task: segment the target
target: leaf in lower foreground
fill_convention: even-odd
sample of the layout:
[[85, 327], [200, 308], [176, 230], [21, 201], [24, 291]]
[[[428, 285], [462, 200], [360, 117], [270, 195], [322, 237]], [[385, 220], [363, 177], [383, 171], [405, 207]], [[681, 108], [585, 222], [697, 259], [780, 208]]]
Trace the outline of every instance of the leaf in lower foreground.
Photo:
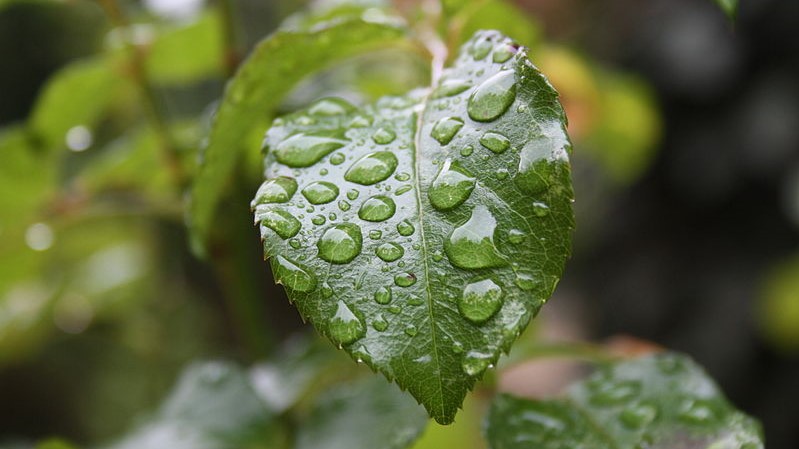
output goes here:
[[309, 30], [281, 30], [262, 41], [228, 84], [223, 101], [218, 109], [207, 147], [203, 155], [203, 163], [193, 185], [190, 224], [195, 248], [200, 249], [208, 238], [215, 209], [237, 160], [245, 150], [253, 132], [261, 134], [282, 100], [301, 79], [336, 61], [395, 43], [404, 36], [404, 29], [388, 19], [349, 18], [317, 24]]
[[527, 51], [496, 32], [481, 32], [465, 45], [457, 61], [432, 90], [416, 90], [404, 97], [388, 97], [361, 109], [337, 99], [324, 99], [304, 110], [277, 120], [266, 136], [266, 180], [252, 202], [276, 280], [286, 286], [300, 313], [336, 344], [410, 391], [439, 423], [449, 423], [476, 380], [511, 345], [553, 291], [568, 256], [573, 219], [571, 209], [572, 196], [565, 119], [555, 91], [527, 58]]
[[314, 409], [297, 431], [296, 449], [371, 449], [375, 448], [388, 449], [404, 449], [415, 441], [427, 425], [427, 416], [424, 410], [410, 398], [379, 377], [371, 377], [347, 387], [340, 387], [320, 397]]
[[562, 400], [536, 401], [501, 395], [495, 399], [487, 419], [485, 433], [492, 449], [539, 448], [675, 448], [754, 449], [763, 448], [759, 423], [733, 408], [713, 382], [700, 367], [686, 357], [674, 354], [661, 354], [609, 365], [571, 388]]

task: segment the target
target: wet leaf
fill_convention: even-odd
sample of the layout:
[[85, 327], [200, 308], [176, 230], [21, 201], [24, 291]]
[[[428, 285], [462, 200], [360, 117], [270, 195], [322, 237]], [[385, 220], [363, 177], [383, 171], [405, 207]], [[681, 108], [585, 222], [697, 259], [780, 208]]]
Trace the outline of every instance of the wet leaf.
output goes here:
[[[553, 291], [569, 253], [572, 222], [569, 142], [564, 130], [565, 118], [554, 90], [527, 58], [526, 51], [496, 32], [481, 32], [465, 45], [456, 63], [432, 89], [415, 90], [402, 97], [385, 97], [362, 109], [338, 99], [323, 99], [308, 108], [276, 120], [266, 137], [266, 178], [253, 206], [276, 280], [284, 285], [303, 316], [333, 342], [410, 391], [441, 424], [451, 422], [466, 393], [517, 337]], [[292, 188], [275, 190], [279, 182]]]
[[493, 449], [536, 448], [632, 448], [637, 447], [676, 448], [738, 448], [755, 449], [763, 447], [760, 426], [756, 421], [733, 408], [718, 388], [702, 369], [686, 357], [674, 354], [661, 354], [610, 364], [572, 387], [561, 400], [537, 401], [501, 395], [495, 399], [487, 419], [485, 432], [490, 445]]

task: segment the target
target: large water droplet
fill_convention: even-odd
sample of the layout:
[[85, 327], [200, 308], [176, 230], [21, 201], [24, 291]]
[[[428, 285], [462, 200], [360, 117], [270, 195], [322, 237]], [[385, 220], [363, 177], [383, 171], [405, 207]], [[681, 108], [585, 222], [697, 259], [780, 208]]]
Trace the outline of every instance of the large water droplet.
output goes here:
[[492, 57], [493, 62], [498, 63], [503, 63], [510, 59], [518, 50], [515, 46], [507, 43], [500, 43], [494, 50]]
[[371, 185], [387, 179], [395, 170], [398, 164], [398, 160], [394, 154], [386, 151], [376, 152], [364, 156], [354, 163], [348, 170], [345, 175], [345, 180], [363, 185]]
[[380, 128], [373, 134], [372, 138], [375, 143], [383, 145], [388, 144], [394, 141], [396, 137], [396, 133], [392, 130], [387, 128]]
[[408, 287], [413, 285], [416, 283], [417, 279], [415, 275], [411, 273], [402, 273], [395, 276], [394, 280], [396, 285], [402, 287]]
[[475, 269], [504, 266], [507, 262], [499, 252], [494, 243], [493, 236], [497, 223], [495, 218], [485, 206], [479, 205], [474, 209], [470, 218], [466, 223], [455, 229], [448, 239], [444, 242], [444, 249], [451, 263], [460, 268]]
[[312, 115], [321, 116], [332, 116], [345, 114], [355, 110], [354, 106], [345, 100], [340, 98], [324, 98], [311, 105], [308, 112]]
[[503, 292], [500, 286], [490, 279], [486, 279], [478, 281], [472, 282], [466, 286], [457, 306], [464, 317], [473, 322], [479, 324], [485, 322], [495, 314], [500, 308], [502, 304]]
[[428, 192], [428, 196], [430, 201], [433, 206], [440, 210], [448, 210], [458, 206], [467, 200], [475, 187], [475, 177], [467, 170], [458, 163], [447, 159], [442, 166], [438, 174], [434, 180]]
[[302, 227], [300, 221], [288, 212], [282, 209], [266, 208], [258, 208], [256, 211], [256, 220], [279, 235], [282, 239], [287, 239], [296, 235]]
[[291, 167], [299, 168], [311, 166], [319, 161], [323, 157], [333, 151], [342, 147], [348, 143], [341, 131], [337, 130], [333, 131], [322, 131], [310, 133], [301, 133], [293, 135], [284, 140], [278, 144], [274, 151], [277, 161]]
[[395, 243], [388, 242], [380, 245], [376, 248], [376, 254], [381, 260], [388, 262], [392, 262], [397, 260], [403, 256], [404, 252], [403, 248]]
[[384, 305], [389, 304], [392, 299], [392, 293], [390, 287], [381, 287], [375, 291], [374, 296], [375, 301], [379, 304]]
[[479, 140], [482, 146], [497, 154], [500, 154], [504, 152], [509, 148], [510, 144], [509, 139], [505, 136], [501, 134], [494, 132], [487, 132], [481, 136]]
[[358, 214], [361, 219], [372, 222], [380, 222], [386, 220], [394, 215], [396, 208], [394, 201], [388, 197], [379, 195], [367, 199], [360, 207]]
[[294, 291], [307, 293], [312, 291], [316, 288], [317, 282], [315, 275], [297, 263], [278, 255], [273, 260], [273, 270], [275, 281]]
[[439, 87], [435, 91], [433, 97], [436, 98], [448, 97], [456, 95], [463, 92], [471, 87], [471, 84], [467, 81], [459, 79], [449, 79], [442, 82]]
[[312, 204], [318, 205], [328, 203], [336, 199], [339, 193], [338, 187], [334, 184], [324, 181], [318, 181], [310, 184], [303, 188], [302, 191], [303, 196]]
[[442, 145], [448, 144], [462, 127], [464, 123], [463, 120], [457, 117], [445, 117], [436, 122], [431, 131], [431, 136], [435, 139]]
[[339, 264], [347, 263], [351, 261], [361, 252], [362, 244], [362, 235], [361, 230], [357, 225], [350, 223], [341, 223], [328, 228], [317, 243], [319, 257], [328, 262]]
[[253, 205], [268, 203], [284, 203], [289, 201], [297, 190], [297, 183], [293, 178], [281, 176], [264, 182], [259, 188], [253, 201]]
[[331, 339], [340, 345], [350, 344], [360, 338], [365, 334], [366, 330], [364, 323], [350, 308], [347, 304], [340, 300], [337, 304], [336, 314], [329, 320], [328, 327]]
[[472, 45], [469, 49], [469, 52], [475, 60], [481, 60], [485, 58], [491, 50], [493, 46], [492, 42], [486, 37], [484, 36], [477, 39]]
[[491, 355], [477, 351], [469, 351], [464, 357], [462, 363], [462, 367], [465, 373], [470, 376], [476, 376], [482, 374], [488, 367], [490, 365]]
[[416, 228], [407, 219], [397, 224], [397, 229], [399, 234], [403, 236], [409, 236], [413, 234]]
[[497, 73], [488, 79], [475, 89], [469, 99], [467, 107], [467, 111], [470, 117], [475, 121], [486, 122], [494, 120], [500, 116], [508, 109], [515, 99], [516, 91], [515, 72], [508, 70]]

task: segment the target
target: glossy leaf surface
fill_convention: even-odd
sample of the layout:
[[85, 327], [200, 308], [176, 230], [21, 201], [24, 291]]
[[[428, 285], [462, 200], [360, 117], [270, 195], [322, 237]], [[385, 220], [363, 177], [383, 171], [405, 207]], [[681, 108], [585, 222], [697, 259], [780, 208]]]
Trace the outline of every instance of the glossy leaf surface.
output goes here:
[[639, 447], [670, 448], [736, 448], [755, 449], [764, 447], [757, 422], [733, 408], [713, 382], [700, 367], [686, 357], [674, 354], [661, 354], [617, 363], [604, 367], [585, 380], [573, 386], [561, 400], [537, 401], [501, 395], [495, 399], [486, 422], [486, 436], [492, 449], [541, 448], [635, 448]]
[[303, 316], [331, 341], [410, 391], [439, 423], [450, 423], [467, 392], [502, 352], [506, 351], [553, 291], [569, 253], [572, 218], [572, 198], [565, 119], [555, 92], [527, 58], [527, 51], [495, 32], [480, 32], [464, 46], [456, 63], [433, 88], [416, 90], [403, 97], [386, 97], [362, 109], [337, 99], [324, 99], [303, 110], [276, 120], [266, 137], [266, 181], [252, 203], [276, 280], [284, 285]]

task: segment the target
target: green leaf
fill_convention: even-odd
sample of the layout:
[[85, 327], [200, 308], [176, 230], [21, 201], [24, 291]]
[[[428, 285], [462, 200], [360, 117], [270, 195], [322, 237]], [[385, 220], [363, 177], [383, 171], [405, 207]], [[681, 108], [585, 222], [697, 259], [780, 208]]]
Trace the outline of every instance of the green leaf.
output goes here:
[[166, 31], [159, 35], [147, 50], [146, 69], [149, 78], [160, 83], [177, 84], [200, 80], [205, 77], [218, 76], [223, 73], [224, 50], [222, 45], [223, 39], [221, 22], [218, 16], [214, 14], [208, 13], [195, 22], [183, 27]]
[[717, 5], [726, 13], [730, 20], [734, 20], [737, 14], [738, 6], [738, 0], [714, 0]]
[[492, 449], [537, 448], [624, 448], [643, 447], [672, 448], [736, 448], [755, 449], [763, 447], [760, 427], [755, 420], [734, 409], [704, 371], [687, 357], [675, 354], [661, 354], [612, 364], [602, 368], [585, 380], [574, 385], [562, 400], [536, 401], [501, 395], [494, 400], [486, 422], [486, 436]]
[[388, 449], [402, 449], [411, 445], [419, 436], [427, 425], [427, 414], [415, 401], [380, 378], [373, 376], [348, 387], [339, 387], [320, 397], [315, 407], [308, 418], [304, 420], [297, 433], [296, 449], [371, 449], [375, 448]]
[[164, 449], [229, 449], [243, 447], [270, 447], [266, 444], [274, 430], [270, 427], [272, 414], [258, 398], [250, 383], [246, 372], [232, 364], [221, 362], [194, 363], [185, 370], [173, 391], [153, 418], [130, 435], [113, 444], [109, 448]]
[[359, 18], [351, 18], [317, 24], [309, 30], [281, 30], [262, 41], [228, 84], [223, 101], [219, 108], [203, 158], [203, 164], [193, 185], [190, 226], [193, 233], [194, 247], [199, 250], [207, 240], [212, 224], [214, 211], [238, 159], [243, 152], [256, 149], [250, 146], [259, 140], [284, 96], [303, 78], [339, 60], [372, 50], [383, 48], [399, 42], [406, 33], [403, 28], [387, 21], [376, 21]]
[[516, 41], [528, 47], [535, 48], [541, 40], [542, 28], [528, 13], [511, 3], [499, 0], [485, 0], [481, 1], [468, 1], [453, 20], [453, 25], [459, 28], [460, 39], [458, 43], [462, 43], [476, 32], [483, 29], [491, 29], [499, 31], [509, 36], [513, 36]]
[[283, 284], [303, 316], [339, 347], [409, 390], [438, 422], [450, 423], [468, 391], [483, 373], [509, 347], [553, 291], [568, 257], [573, 223], [571, 207], [572, 196], [565, 119], [555, 91], [529, 61], [526, 52], [496, 32], [480, 32], [464, 48], [457, 61], [433, 90], [416, 90], [403, 97], [387, 97], [361, 109], [337, 99], [324, 99], [304, 110], [276, 120], [266, 137], [266, 180], [252, 203], [276, 281]]

